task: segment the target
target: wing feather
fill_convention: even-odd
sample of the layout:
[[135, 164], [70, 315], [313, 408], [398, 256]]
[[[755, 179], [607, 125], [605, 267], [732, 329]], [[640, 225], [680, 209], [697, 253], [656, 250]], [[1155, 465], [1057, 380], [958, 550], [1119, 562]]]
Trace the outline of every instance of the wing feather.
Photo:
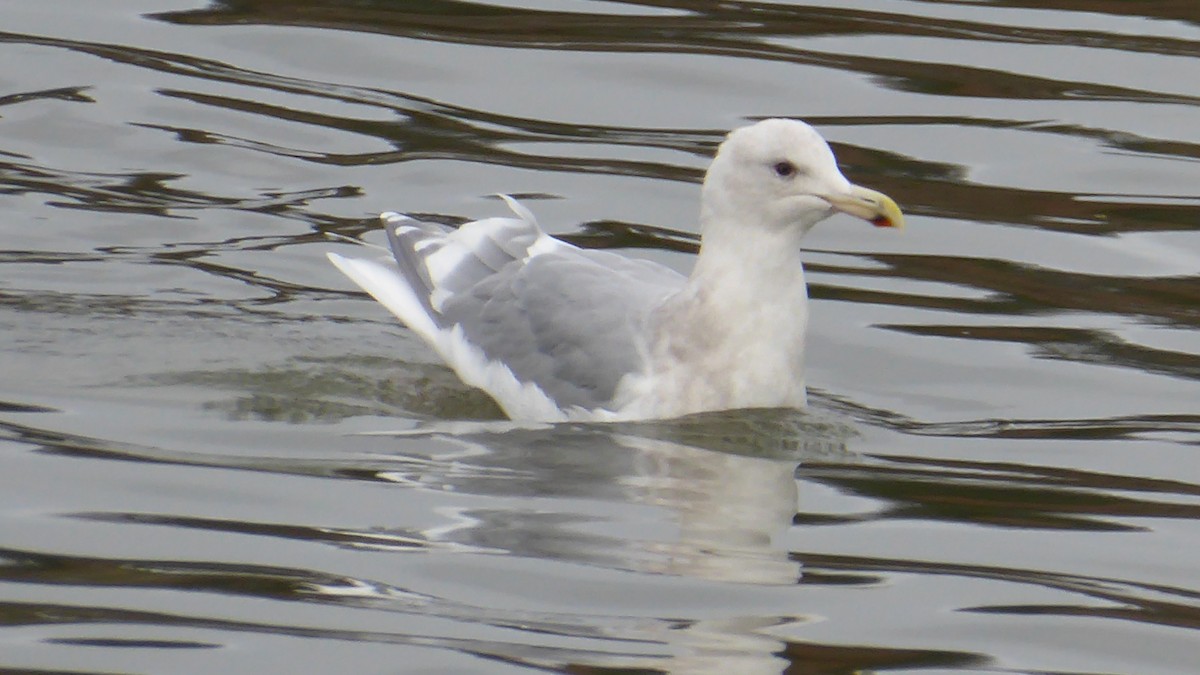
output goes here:
[[545, 235], [525, 206], [504, 197], [518, 218], [492, 218], [468, 223], [454, 231], [389, 212], [382, 215], [393, 257], [384, 263], [328, 254], [334, 264], [428, 342], [465, 381], [490, 393], [510, 415], [546, 418], [572, 410], [598, 411], [611, 402], [623, 376], [643, 369], [645, 325], [649, 314], [665, 297], [682, 286], [685, 278], [666, 268], [607, 252], [583, 250]]

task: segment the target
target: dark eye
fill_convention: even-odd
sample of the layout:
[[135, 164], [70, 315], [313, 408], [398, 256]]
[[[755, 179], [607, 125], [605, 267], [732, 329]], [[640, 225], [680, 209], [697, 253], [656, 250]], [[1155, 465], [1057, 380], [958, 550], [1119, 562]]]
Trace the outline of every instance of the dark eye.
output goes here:
[[796, 172], [796, 167], [791, 163], [787, 161], [781, 161], [773, 165], [773, 169], [778, 176], [786, 178], [793, 176]]

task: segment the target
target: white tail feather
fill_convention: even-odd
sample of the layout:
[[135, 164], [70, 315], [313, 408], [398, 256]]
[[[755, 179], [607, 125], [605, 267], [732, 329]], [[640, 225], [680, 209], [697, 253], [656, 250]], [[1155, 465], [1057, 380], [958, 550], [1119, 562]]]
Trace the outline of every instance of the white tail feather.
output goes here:
[[425, 310], [413, 291], [395, 270], [375, 261], [346, 257], [330, 252], [326, 256], [337, 268], [376, 299], [397, 317], [430, 343], [436, 343], [439, 329], [434, 319]]

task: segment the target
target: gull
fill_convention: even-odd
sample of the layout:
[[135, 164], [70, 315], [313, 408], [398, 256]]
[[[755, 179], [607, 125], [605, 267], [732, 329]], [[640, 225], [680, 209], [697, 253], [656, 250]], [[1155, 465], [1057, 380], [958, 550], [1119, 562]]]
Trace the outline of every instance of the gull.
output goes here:
[[802, 407], [806, 405], [805, 350], [808, 310], [800, 240], [817, 223], [840, 211], [882, 227], [903, 227], [903, 217], [896, 203], [885, 194], [850, 183], [842, 174], [827, 143], [810, 125], [796, 119], [768, 119], [731, 131], [719, 147], [702, 184], [699, 209], [700, 249], [689, 277], [656, 263], [605, 251], [581, 249], [546, 234], [526, 207], [501, 194], [516, 217], [495, 217], [469, 222], [454, 230], [391, 212], [380, 214], [392, 254], [380, 260], [327, 253], [333, 264], [427, 342], [465, 383], [488, 393], [511, 419], [525, 421], [618, 421], [672, 418], [699, 412], [745, 408]]

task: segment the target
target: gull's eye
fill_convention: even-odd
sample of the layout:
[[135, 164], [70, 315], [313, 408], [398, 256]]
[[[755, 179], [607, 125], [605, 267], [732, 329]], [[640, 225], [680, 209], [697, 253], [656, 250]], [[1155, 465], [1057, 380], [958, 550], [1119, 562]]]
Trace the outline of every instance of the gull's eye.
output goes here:
[[793, 176], [796, 172], [796, 167], [791, 162], [785, 161], [781, 161], [773, 165], [773, 169], [778, 176], [785, 178]]

